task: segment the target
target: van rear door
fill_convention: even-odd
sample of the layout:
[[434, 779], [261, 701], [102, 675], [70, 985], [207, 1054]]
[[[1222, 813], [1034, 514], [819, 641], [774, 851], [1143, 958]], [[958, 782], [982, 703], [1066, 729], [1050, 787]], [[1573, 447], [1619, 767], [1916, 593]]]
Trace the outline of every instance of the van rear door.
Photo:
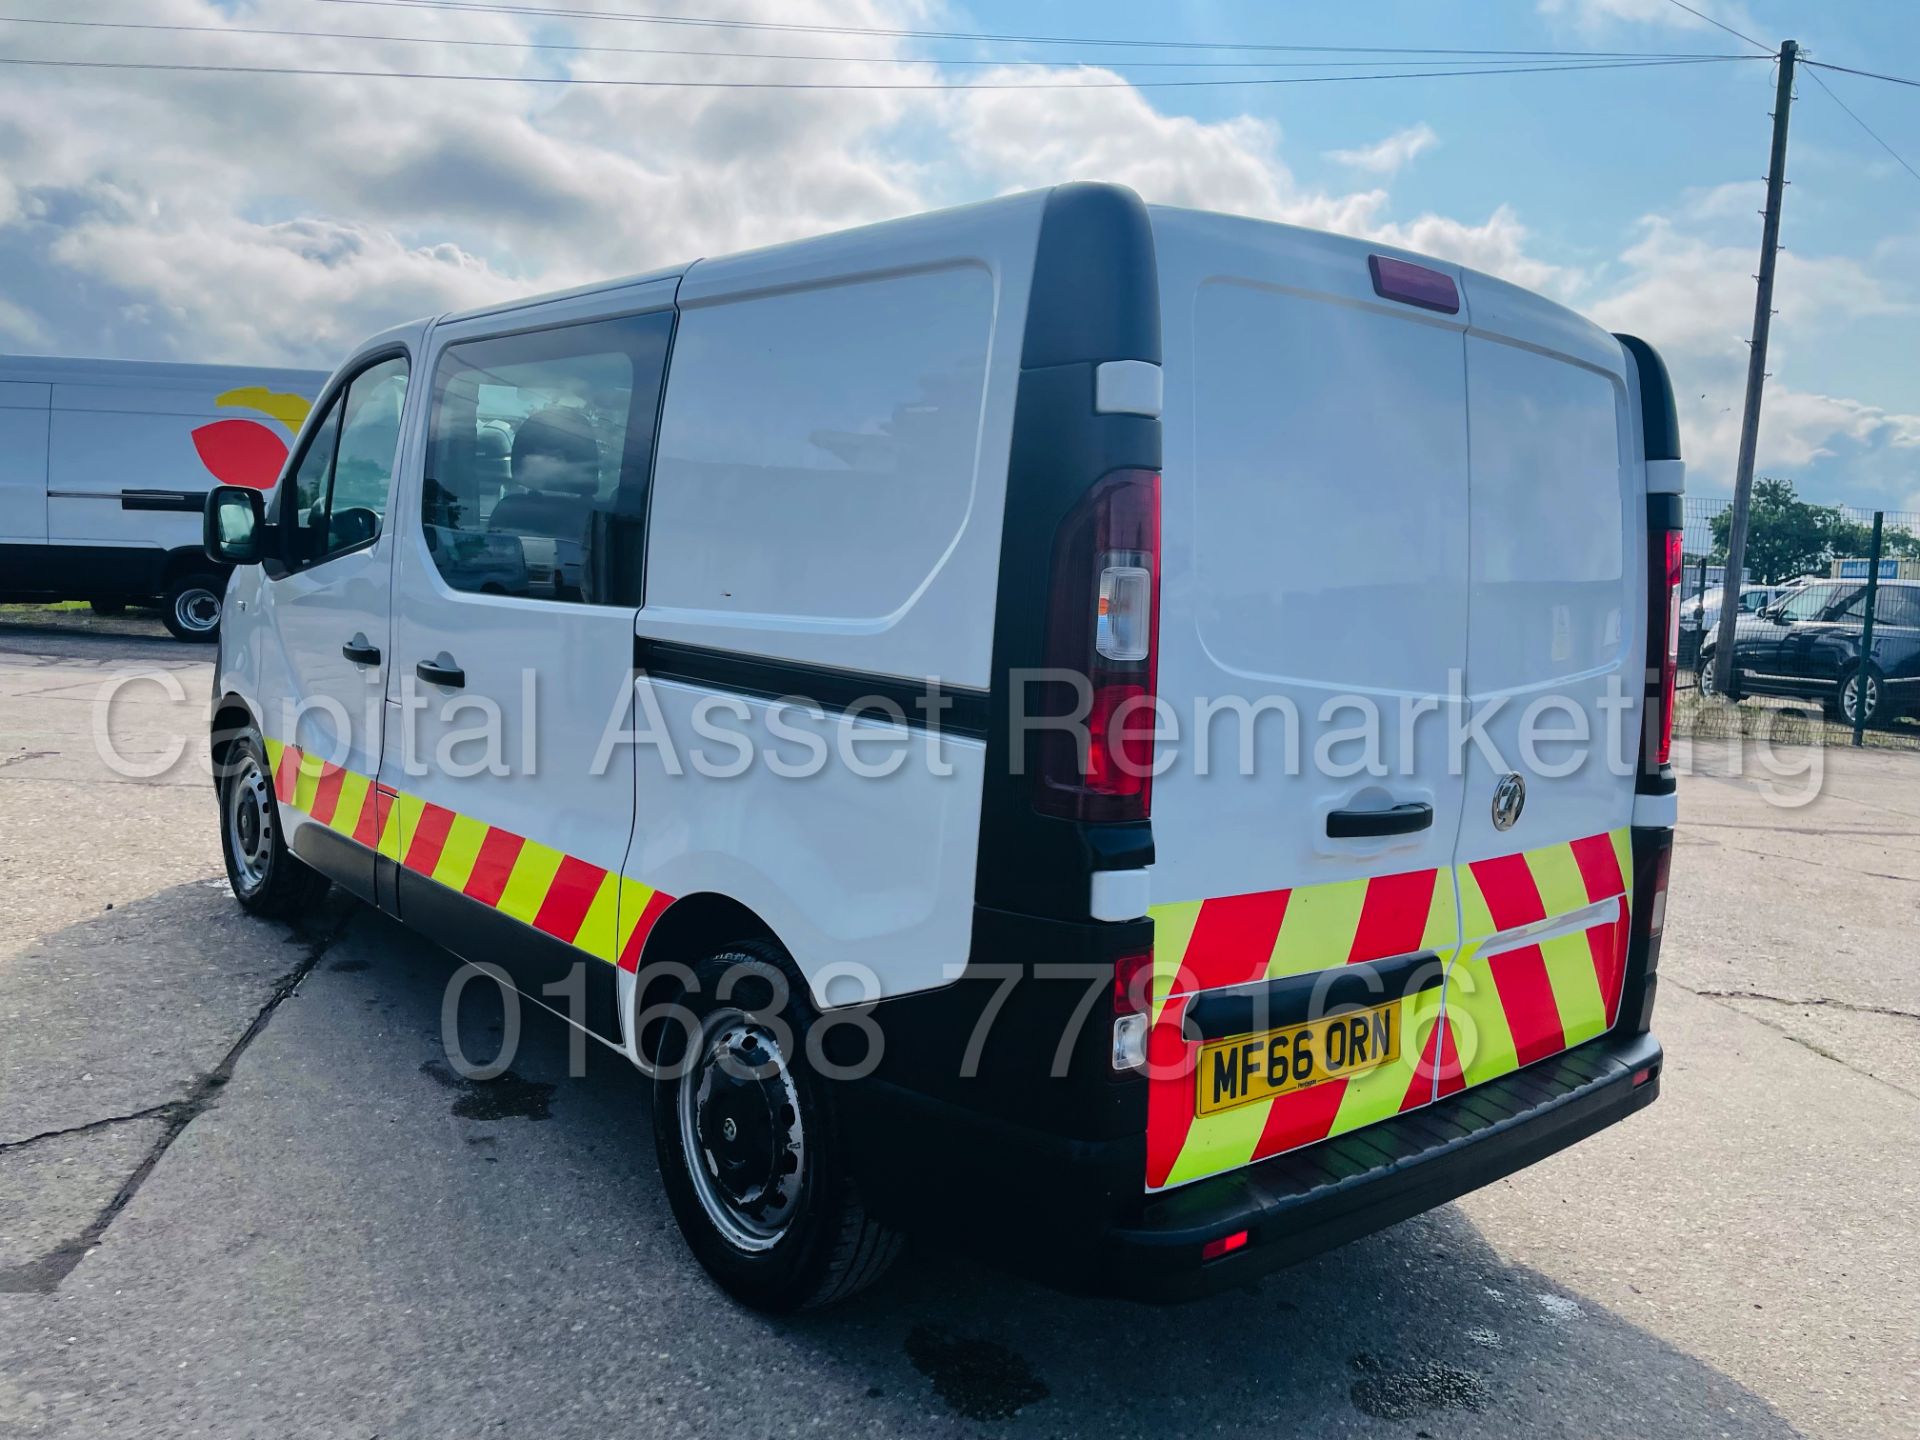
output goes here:
[[[1430, 1102], [1441, 1052], [1440, 983], [1459, 936], [1453, 865], [1466, 781], [1448, 766], [1449, 700], [1468, 661], [1469, 464], [1465, 317], [1376, 296], [1366, 246], [1335, 237], [1228, 217], [1154, 210], [1165, 346], [1165, 443], [1159, 695], [1178, 715], [1177, 759], [1153, 789], [1156, 1016], [1149, 1042], [1148, 1188], [1182, 1185]], [[1271, 1036], [1353, 994], [1366, 1007], [1397, 1000], [1391, 1033], [1320, 1035], [1300, 1043], [1330, 1069], [1338, 1051], [1360, 1064], [1349, 1074], [1274, 1092]], [[1259, 1014], [1238, 1003], [1258, 996], [1274, 1003]]]
[[1493, 1078], [1602, 1033], [1618, 1012], [1628, 933], [1628, 846], [1640, 736], [1647, 606], [1645, 483], [1634, 445], [1626, 358], [1617, 340], [1560, 306], [1491, 277], [1467, 273], [1463, 284], [1473, 323], [1464, 343], [1471, 434], [1470, 593], [1466, 678], [1472, 718], [1464, 751], [1465, 799], [1456, 855], [1464, 941], [1448, 979], [1446, 1007], [1460, 1063], [1439, 1076], [1441, 1093]]

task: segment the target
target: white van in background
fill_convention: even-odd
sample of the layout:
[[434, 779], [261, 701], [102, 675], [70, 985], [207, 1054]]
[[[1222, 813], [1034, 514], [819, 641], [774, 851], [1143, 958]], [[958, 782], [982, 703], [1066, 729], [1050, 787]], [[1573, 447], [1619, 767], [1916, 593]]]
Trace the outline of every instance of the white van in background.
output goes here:
[[[1147, 206], [1121, 187], [1074, 184], [398, 328], [367, 342], [330, 381], [276, 491], [217, 490], [206, 512], [209, 551], [236, 565], [217, 668], [212, 742], [229, 881], [247, 909], [292, 916], [335, 882], [512, 983], [654, 1075], [654, 1138], [669, 1198], [692, 1250], [731, 1294], [769, 1309], [824, 1301], [864, 1285], [918, 1227], [1083, 1287], [1164, 1299], [1229, 1286], [1502, 1177], [1651, 1103], [1663, 1056], [1649, 1029], [1675, 812], [1670, 746], [1682, 475], [1671, 386], [1655, 353], [1522, 289], [1454, 265], [1272, 223]], [[1542, 704], [1595, 741], [1585, 764], [1537, 760], [1526, 728]], [[1347, 733], [1346, 704], [1376, 712], [1372, 743]]]
[[132, 604], [159, 604], [163, 620], [178, 639], [212, 640], [228, 570], [209, 561], [200, 542], [205, 494], [218, 483], [271, 487], [326, 375], [312, 371], [0, 355], [0, 603], [34, 603], [84, 599], [107, 613]]

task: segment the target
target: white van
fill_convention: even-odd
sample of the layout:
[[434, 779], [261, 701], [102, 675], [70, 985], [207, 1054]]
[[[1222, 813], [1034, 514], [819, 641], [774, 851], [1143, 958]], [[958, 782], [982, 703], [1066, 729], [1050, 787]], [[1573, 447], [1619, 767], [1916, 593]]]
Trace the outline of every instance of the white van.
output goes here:
[[[1682, 475], [1670, 385], [1654, 352], [1509, 284], [1451, 265], [1272, 223], [1146, 206], [1125, 188], [1079, 183], [396, 329], [369, 342], [331, 380], [276, 493], [217, 491], [206, 516], [211, 553], [233, 564], [213, 732], [229, 878], [249, 910], [290, 915], [334, 881], [513, 983], [654, 1074], [654, 1138], [673, 1209], [695, 1254], [736, 1297], [776, 1310], [842, 1295], [878, 1274], [904, 1232], [928, 1227], [1070, 1285], [1164, 1299], [1214, 1289], [1429, 1208], [1612, 1124], [1655, 1098], [1662, 1051], [1648, 1031], [1675, 809], [1669, 746]], [[1627, 732], [1619, 754], [1568, 767], [1565, 731]]]
[[227, 568], [210, 562], [201, 544], [206, 493], [218, 482], [269, 488], [276, 481], [297, 431], [326, 377], [323, 373], [281, 369], [0, 355], [0, 603], [46, 603], [80, 599], [109, 614], [132, 604], [157, 604], [168, 629], [180, 640], [213, 640]]

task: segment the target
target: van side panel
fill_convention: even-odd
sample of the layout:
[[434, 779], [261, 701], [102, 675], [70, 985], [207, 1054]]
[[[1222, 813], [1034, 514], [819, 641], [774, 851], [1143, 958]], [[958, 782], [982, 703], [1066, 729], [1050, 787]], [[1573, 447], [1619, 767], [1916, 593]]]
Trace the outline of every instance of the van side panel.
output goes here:
[[[46, 494], [50, 385], [18, 382], [0, 382], [0, 545], [41, 544], [47, 540]], [[16, 568], [10, 563], [6, 568], [10, 576]]]
[[[898, 995], [946, 984], [969, 956], [985, 752], [981, 731], [1019, 353], [1042, 198], [1035, 195], [693, 266], [682, 283], [651, 498], [646, 601], [638, 616], [637, 724], [661, 726], [672, 745], [640, 747], [636, 826], [627, 874], [671, 896], [718, 892], [753, 910], [783, 941], [823, 1002]], [[933, 738], [913, 698], [930, 678], [953, 700]], [[736, 750], [696, 727], [717, 724], [791, 774], [762, 759], [723, 779]], [[824, 709], [778, 703], [782, 696], [810, 697]]]

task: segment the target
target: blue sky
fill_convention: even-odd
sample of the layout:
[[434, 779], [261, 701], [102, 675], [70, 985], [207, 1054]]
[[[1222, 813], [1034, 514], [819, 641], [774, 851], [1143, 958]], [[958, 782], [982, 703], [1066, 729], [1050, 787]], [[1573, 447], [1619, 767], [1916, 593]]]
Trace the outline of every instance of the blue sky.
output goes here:
[[[9, 70], [0, 96], [0, 349], [327, 364], [360, 335], [403, 318], [1066, 179], [1113, 178], [1162, 199], [1369, 235], [1496, 271], [1661, 345], [1677, 378], [1695, 494], [1724, 492], [1731, 480], [1772, 95], [1768, 62], [1665, 69], [1199, 89], [985, 91], [962, 94], [648, 90], [73, 70]], [[1920, 511], [1920, 180], [1903, 171], [1808, 78], [1795, 108], [1780, 298], [1760, 470], [1792, 477], [1809, 496]], [[84, 16], [201, 27], [167, 35], [0, 24], [0, 54], [522, 74], [792, 77], [822, 67], [741, 57], [746, 50], [1046, 59], [1058, 68], [1003, 70], [908, 63], [838, 67], [836, 75], [944, 80], [1148, 80], [1169, 74], [1126, 62], [1233, 55], [996, 46], [450, 12], [324, 0], [100, 0]], [[593, 8], [827, 24], [1327, 45], [1745, 51], [1666, 0], [1352, 0], [1347, 5], [970, 0], [566, 0]], [[1920, 76], [1920, 5], [1886, 0], [1799, 7], [1759, 0], [1697, 0], [1699, 7], [1771, 45], [1790, 34], [1820, 60]], [[1920, 167], [1920, 90], [1826, 74], [1843, 101]], [[706, 59], [517, 50], [527, 40], [728, 50]], [[204, 33], [237, 25], [420, 36], [413, 44]], [[10, 14], [76, 19], [65, 0], [13, 0]]]

